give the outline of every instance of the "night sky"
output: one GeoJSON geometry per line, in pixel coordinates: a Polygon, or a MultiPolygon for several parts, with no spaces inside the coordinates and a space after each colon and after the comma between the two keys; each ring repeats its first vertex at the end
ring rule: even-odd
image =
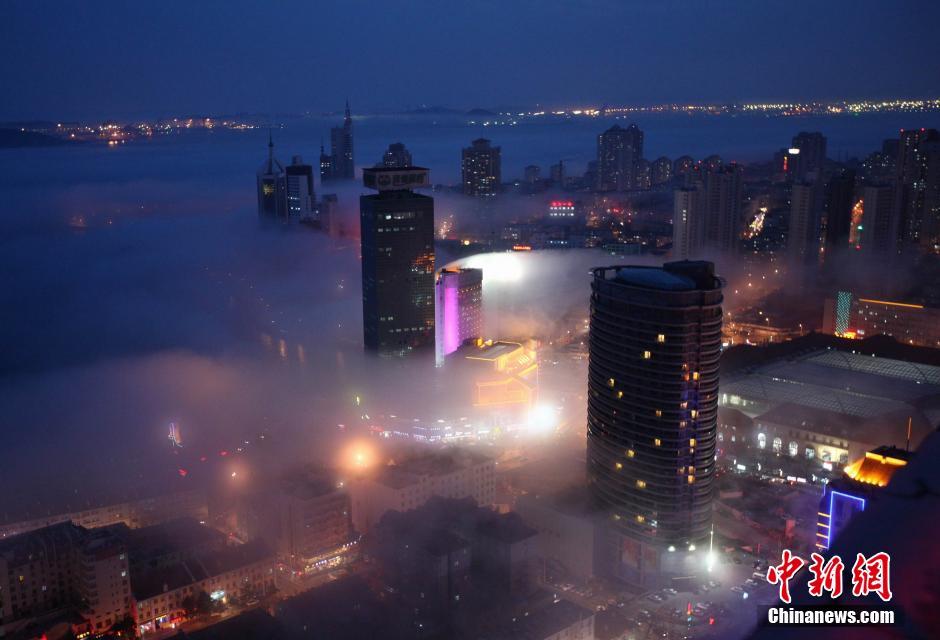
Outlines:
{"type": "Polygon", "coordinates": [[[259,2],[244,0],[209,2],[86,2],[5,0],[0,21],[0,119],[68,119],[246,112],[287,113],[334,111],[346,95],[362,110],[399,109],[423,104],[474,107],[699,101],[780,100],[903,97],[936,97],[940,66],[940,3],[935,1],[635,2],[612,0],[565,2],[558,0],[431,0],[312,2],[259,2]]]}

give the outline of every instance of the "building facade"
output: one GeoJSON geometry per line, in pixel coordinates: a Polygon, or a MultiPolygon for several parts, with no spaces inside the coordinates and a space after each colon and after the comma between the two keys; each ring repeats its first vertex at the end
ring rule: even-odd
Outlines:
{"type": "Polygon", "coordinates": [[[454,352],[464,343],[481,338],[483,329],[482,319],[483,274],[481,269],[461,268],[445,269],[438,272],[436,284],[435,305],[436,318],[435,322],[436,364],[441,367],[446,356],[454,352]]]}
{"type": "Polygon", "coordinates": [[[639,166],[643,156],[643,144],[644,134],[634,123],[625,129],[616,125],[599,135],[597,141],[597,161],[596,190],[601,191],[625,191],[639,188],[639,166]]]}
{"type": "Polygon", "coordinates": [[[292,157],[292,162],[285,170],[286,215],[290,220],[306,222],[311,222],[317,220],[316,198],[314,184],[314,172],[312,166],[304,163],[301,156],[297,155],[292,157]]]}
{"type": "Polygon", "coordinates": [[[718,395],[718,363],[721,345],[722,301],[721,285],[710,262],[668,262],[663,268],[629,267],[598,268],[594,272],[591,301],[587,457],[589,485],[597,503],[609,512],[616,528],[624,534],[622,562],[635,565],[654,563],[656,551],[693,549],[707,538],[711,527],[718,395]]]}
{"type": "Polygon", "coordinates": [[[435,336],[434,315],[434,198],[414,192],[414,188],[428,185],[428,169],[413,167],[408,169],[371,168],[363,171],[365,186],[376,189],[379,193],[360,196],[360,211],[364,344],[366,349],[382,356],[405,356],[413,351],[433,348],[435,336]]]}
{"type": "Polygon", "coordinates": [[[482,138],[472,141],[471,146],[463,149],[461,166],[463,194],[477,197],[482,196],[494,196],[499,192],[501,185],[501,148],[492,146],[489,140],[482,138]]]}

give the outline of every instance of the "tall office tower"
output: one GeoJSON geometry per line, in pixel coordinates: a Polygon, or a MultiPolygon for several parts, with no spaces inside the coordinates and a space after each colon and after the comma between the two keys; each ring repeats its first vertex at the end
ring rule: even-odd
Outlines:
{"type": "Polygon", "coordinates": [[[416,193],[412,189],[429,186],[429,170],[417,166],[404,169],[370,168],[363,170],[363,184],[379,193],[360,196],[360,211],[364,342],[366,349],[384,356],[403,356],[417,349],[433,347],[435,334],[434,319],[434,203],[431,197],[416,193]]]}
{"type": "Polygon", "coordinates": [[[721,350],[722,302],[721,281],[715,276],[713,263],[701,261],[667,262],[662,268],[635,266],[595,268],[592,285],[589,354],[587,465],[589,486],[598,505],[610,511],[614,527],[623,533],[625,538],[653,548],[631,552],[630,570],[644,572],[655,569],[670,552],[692,550],[708,541],[712,521],[717,425],[719,360],[721,350]]]}
{"type": "Polygon", "coordinates": [[[899,239],[902,244],[919,244],[928,245],[936,241],[940,225],[940,134],[936,129],[901,130],[896,166],[896,191],[895,196],[899,217],[899,239]]]}
{"type": "Polygon", "coordinates": [[[714,250],[727,253],[733,252],[737,247],[737,239],[743,223],[742,216],[743,186],[743,168],[734,162],[714,171],[707,172],[704,181],[705,196],[704,239],[705,245],[714,250]]]}
{"type": "Polygon", "coordinates": [[[336,180],[351,180],[355,178],[355,171],[353,147],[353,133],[351,113],[348,100],[347,99],[343,126],[331,128],[331,160],[332,172],[330,178],[336,180]]]}
{"type": "Polygon", "coordinates": [[[490,140],[480,138],[472,142],[471,146],[463,149],[461,165],[463,188],[463,194],[473,196],[495,196],[500,189],[501,181],[501,148],[491,146],[490,140]]]}
{"type": "Polygon", "coordinates": [[[651,175],[650,177],[651,185],[655,187],[667,184],[672,180],[673,172],[673,165],[671,160],[664,156],[655,160],[651,165],[651,175]]]}
{"type": "Polygon", "coordinates": [[[864,188],[862,196],[863,208],[861,231],[858,238],[861,251],[870,256],[887,257],[895,256],[898,252],[898,247],[900,221],[895,203],[895,189],[888,185],[869,185],[864,188]]]}
{"type": "Polygon", "coordinates": [[[852,211],[857,201],[855,195],[855,187],[856,175],[854,171],[845,170],[830,179],[826,187],[825,200],[826,226],[825,239],[825,246],[827,254],[839,249],[848,249],[851,235],[852,211]]]}
{"type": "Polygon", "coordinates": [[[809,182],[799,182],[793,184],[791,189],[788,241],[787,247],[791,266],[813,266],[819,259],[819,236],[818,193],[817,185],[809,182]]]}
{"type": "Polygon", "coordinates": [[[437,274],[435,301],[436,365],[442,367],[445,357],[455,351],[466,342],[482,337],[482,269],[464,268],[443,269],[437,274]]]}
{"type": "Polygon", "coordinates": [[[292,157],[292,164],[286,168],[285,173],[287,215],[289,219],[308,222],[317,219],[316,199],[314,187],[314,174],[312,165],[303,163],[301,156],[297,155],[292,157]]]}
{"type": "Polygon", "coordinates": [[[551,165],[550,170],[550,176],[552,184],[560,187],[564,187],[565,175],[563,160],[559,160],[558,164],[551,165]]]}
{"type": "Polygon", "coordinates": [[[798,182],[815,181],[821,178],[825,167],[827,145],[827,141],[823,134],[818,132],[801,132],[793,137],[791,146],[789,150],[790,154],[788,172],[791,179],[798,182]]]}
{"type": "Polygon", "coordinates": [[[259,169],[256,176],[257,182],[258,212],[260,217],[267,218],[282,218],[286,216],[286,205],[285,190],[286,186],[284,168],[274,157],[274,149],[273,140],[269,132],[268,156],[267,160],[259,169]]]}
{"type": "Polygon", "coordinates": [[[703,242],[702,199],[702,192],[700,188],[694,187],[686,187],[674,190],[673,237],[673,257],[682,260],[696,257],[700,254],[703,242]]]}
{"type": "Polygon", "coordinates": [[[380,166],[387,168],[407,168],[413,166],[412,156],[403,143],[399,142],[390,144],[383,156],[380,166]]]}
{"type": "Polygon", "coordinates": [[[623,191],[637,188],[637,175],[638,165],[643,156],[643,132],[633,123],[626,130],[616,124],[598,136],[597,145],[597,161],[596,190],[601,191],[623,191]]]}

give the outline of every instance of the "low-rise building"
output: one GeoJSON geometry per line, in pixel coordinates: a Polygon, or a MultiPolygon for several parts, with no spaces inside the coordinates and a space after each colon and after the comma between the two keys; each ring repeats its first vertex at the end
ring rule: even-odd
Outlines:
{"type": "Polygon", "coordinates": [[[352,481],[349,486],[352,499],[352,516],[355,530],[363,534],[369,533],[382,516],[390,510],[405,511],[418,508],[423,505],[433,496],[459,499],[469,497],[482,506],[492,505],[495,500],[495,461],[481,454],[464,450],[450,449],[442,451],[431,452],[383,467],[373,474],[352,481]]]}

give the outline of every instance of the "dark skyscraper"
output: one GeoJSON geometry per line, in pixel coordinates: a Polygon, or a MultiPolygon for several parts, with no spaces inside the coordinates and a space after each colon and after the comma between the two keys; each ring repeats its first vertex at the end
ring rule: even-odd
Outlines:
{"type": "Polygon", "coordinates": [[[405,168],[413,166],[413,161],[412,156],[403,143],[398,142],[390,144],[383,156],[380,166],[387,168],[405,168]]]}
{"type": "Polygon", "coordinates": [[[433,353],[435,335],[434,318],[434,198],[412,191],[416,187],[428,186],[428,170],[417,166],[404,169],[375,168],[363,169],[364,186],[377,190],[377,194],[360,196],[364,343],[366,348],[383,356],[403,356],[416,349],[427,348],[433,353]]]}
{"type": "Polygon", "coordinates": [[[463,149],[461,167],[462,172],[463,194],[473,196],[493,196],[499,191],[501,182],[501,147],[492,147],[489,140],[481,138],[473,141],[471,146],[463,149]]]}
{"type": "Polygon", "coordinates": [[[344,122],[342,126],[331,128],[331,173],[328,178],[334,180],[351,180],[355,178],[352,120],[349,104],[347,99],[345,110],[344,122]]]}
{"type": "Polygon", "coordinates": [[[741,166],[735,163],[731,163],[706,172],[705,176],[703,208],[704,206],[704,234],[703,239],[705,246],[720,252],[730,253],[736,251],[738,236],[743,224],[742,213],[743,189],[743,171],[741,166]]]}
{"type": "Polygon", "coordinates": [[[799,182],[793,184],[791,189],[788,241],[787,247],[791,266],[811,266],[818,262],[819,256],[819,185],[811,182],[799,182]]]}
{"type": "Polygon", "coordinates": [[[826,187],[825,201],[826,223],[825,243],[826,253],[839,249],[845,249],[849,247],[850,230],[852,219],[852,210],[856,202],[855,193],[855,185],[856,175],[854,171],[846,170],[830,179],[826,187]]]}
{"type": "Polygon", "coordinates": [[[801,132],[793,137],[791,147],[789,151],[790,157],[788,161],[788,173],[792,181],[804,182],[808,181],[813,182],[821,178],[825,165],[827,149],[827,141],[823,134],[818,132],[801,132]]]}
{"type": "Polygon", "coordinates": [[[650,176],[651,186],[659,186],[667,184],[672,180],[673,172],[673,165],[671,160],[664,156],[652,162],[650,166],[650,176]]]}
{"type": "Polygon", "coordinates": [[[269,133],[268,157],[257,173],[257,187],[258,209],[259,216],[266,218],[287,218],[285,190],[286,188],[284,167],[274,157],[273,152],[274,148],[273,139],[269,133]]]}
{"type": "Polygon", "coordinates": [[[327,154],[321,140],[319,163],[321,183],[330,182],[333,178],[333,159],[331,155],[327,154]]]}
{"type": "Polygon", "coordinates": [[[287,215],[289,219],[308,222],[313,221],[316,216],[316,199],[314,187],[314,173],[312,165],[304,164],[299,155],[293,157],[292,162],[285,170],[285,190],[287,215]]]}
{"type": "Polygon", "coordinates": [[[597,166],[596,187],[597,191],[624,191],[639,188],[639,166],[643,156],[643,133],[634,123],[625,129],[616,124],[598,136],[597,145],[597,166]]]}
{"type": "MultiPolygon", "coordinates": [[[[715,467],[719,361],[721,349],[722,303],[721,281],[714,275],[714,264],[695,260],[666,263],[662,268],[635,266],[595,268],[591,300],[587,456],[588,481],[597,503],[611,513],[616,527],[630,538],[664,551],[692,551],[708,538],[711,526],[715,467]]],[[[645,562],[646,552],[635,562],[645,562]]]]}

